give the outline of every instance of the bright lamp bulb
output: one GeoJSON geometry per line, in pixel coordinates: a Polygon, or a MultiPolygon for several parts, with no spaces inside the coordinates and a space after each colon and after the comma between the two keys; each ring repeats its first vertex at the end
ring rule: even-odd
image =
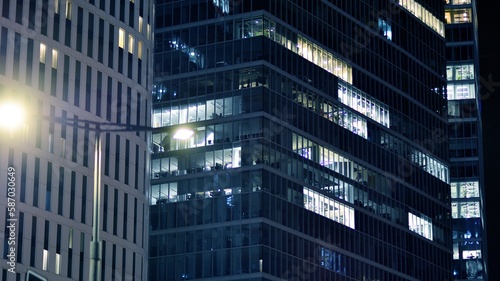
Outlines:
{"type": "Polygon", "coordinates": [[[195,133],[191,130],[187,129],[179,129],[173,136],[174,139],[183,140],[184,140],[192,136],[195,133]]]}
{"type": "Polygon", "coordinates": [[[12,129],[18,127],[23,123],[24,117],[24,112],[21,106],[17,104],[13,103],[6,103],[0,105],[0,126],[6,128],[10,128],[12,129]]]}

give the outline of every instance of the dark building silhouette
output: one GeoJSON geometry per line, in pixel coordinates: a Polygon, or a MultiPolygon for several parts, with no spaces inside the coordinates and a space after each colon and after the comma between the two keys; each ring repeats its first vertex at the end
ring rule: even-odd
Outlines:
{"type": "Polygon", "coordinates": [[[453,280],[452,237],[447,114],[444,2],[431,0],[370,1],[316,0],[307,1],[194,0],[190,1],[156,1],[153,103],[153,152],[151,166],[149,280],[453,280]]]}

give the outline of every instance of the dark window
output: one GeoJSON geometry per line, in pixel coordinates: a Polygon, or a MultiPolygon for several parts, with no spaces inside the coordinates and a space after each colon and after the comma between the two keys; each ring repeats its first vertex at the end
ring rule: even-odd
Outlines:
{"type": "Polygon", "coordinates": [[[45,63],[39,63],[39,73],[38,86],[38,90],[43,91],[44,91],[45,83],[45,63]]]}
{"type": "Polygon", "coordinates": [[[83,28],[83,8],[79,7],[78,6],[77,19],[77,30],[76,45],[76,49],[78,52],[82,52],[82,46],[83,28]]]}
{"type": "Polygon", "coordinates": [[[34,207],[38,207],[38,197],[39,193],[40,177],[40,158],[36,157],[35,156],[34,175],[33,195],[33,205],[34,207]]]}
{"type": "Polygon", "coordinates": [[[109,37],[108,56],[108,67],[113,68],[113,51],[115,46],[114,39],[114,27],[111,23],[109,26],[109,37]]]}
{"type": "Polygon", "coordinates": [[[135,19],[134,14],[135,10],[135,6],[134,2],[130,1],[129,2],[129,16],[128,14],[129,22],[129,26],[133,28],[134,26],[134,21],[135,19]]]}
{"type": "Polygon", "coordinates": [[[88,28],[87,33],[88,31],[87,42],[87,56],[92,57],[93,57],[93,52],[94,46],[93,48],[94,39],[93,41],[94,35],[94,15],[91,13],[89,13],[88,24],[88,28]]]}
{"type": "Polygon", "coordinates": [[[89,134],[90,128],[89,124],[85,124],[84,136],[83,151],[83,166],[88,167],[89,153],[89,134]]]}
{"type": "Polygon", "coordinates": [[[28,28],[34,30],[35,28],[35,22],[37,19],[36,14],[35,16],[36,10],[36,1],[30,1],[29,6],[29,13],[28,24],[28,28]]]}
{"type": "Polygon", "coordinates": [[[128,194],[126,193],[124,193],[124,204],[123,208],[124,212],[123,219],[123,239],[127,239],[128,223],[128,194]]]}
{"type": "Polygon", "coordinates": [[[74,81],[75,81],[74,88],[74,105],[78,107],[79,107],[80,95],[81,69],[81,62],[78,60],[76,60],[75,68],[75,72],[74,81]]]}
{"type": "Polygon", "coordinates": [[[70,61],[70,57],[67,55],[65,55],[64,58],[64,62],[63,81],[63,86],[62,97],[63,101],[68,101],[69,83],[69,78],[70,72],[69,67],[70,61]]]}
{"type": "Polygon", "coordinates": [[[71,175],[70,196],[70,198],[69,207],[70,207],[69,214],[70,219],[74,220],[75,201],[76,191],[76,172],[72,170],[71,175]]]}
{"type": "Polygon", "coordinates": [[[120,21],[124,22],[125,24],[125,8],[126,4],[125,0],[119,0],[120,2],[119,6],[120,10],[120,16],[119,14],[120,21]]]}
{"type": "Polygon", "coordinates": [[[48,162],[47,165],[47,177],[46,192],[45,209],[46,211],[50,211],[51,209],[51,197],[52,179],[52,168],[53,166],[51,162],[48,162]]]}
{"type": "MultiPolygon", "coordinates": [[[[73,127],[72,144],[72,153],[71,158],[72,162],[77,163],[78,159],[79,152],[78,139],[78,133],[79,129],[77,127],[73,127]]],[[[75,118],[74,125],[78,125],[78,118],[76,115],[75,118]]]]}
{"type": "MultiPolygon", "coordinates": [[[[17,260],[18,262],[22,262],[22,261],[23,255],[22,257],[23,249],[23,243],[24,239],[17,239],[17,260]]],[[[24,214],[25,213],[21,212],[19,214],[19,222],[18,237],[24,237],[24,214]]]]}
{"type": "Polygon", "coordinates": [[[60,15],[56,13],[54,15],[53,35],[53,39],[57,41],[59,41],[60,33],[60,15]]]}
{"type": "Polygon", "coordinates": [[[130,140],[126,139],[125,156],[125,170],[124,174],[125,180],[124,178],[124,183],[128,185],[129,183],[130,171],[129,173],[130,165],[129,167],[130,155],[130,140]]]}
{"type": "Polygon", "coordinates": [[[17,81],[19,81],[20,58],[21,51],[21,36],[20,34],[16,32],[15,34],[14,41],[14,57],[13,74],[13,78],[17,81]]]}
{"type": "MultiPolygon", "coordinates": [[[[107,222],[108,215],[107,217],[108,201],[108,185],[105,184],[104,186],[103,195],[103,208],[104,212],[102,213],[103,223],[103,231],[107,231],[108,228],[107,225],[108,220],[107,222]]],[[[103,257],[104,259],[104,254],[103,257]]]]}
{"type": "Polygon", "coordinates": [[[121,275],[123,276],[127,276],[125,275],[126,263],[126,250],[124,247],[122,250],[122,270],[121,275]]]}
{"type": "Polygon", "coordinates": [[[108,133],[106,133],[105,141],[104,160],[104,174],[107,176],[109,176],[109,167],[110,159],[109,161],[110,151],[110,134],[108,133]]]}
{"type": "Polygon", "coordinates": [[[17,0],[16,7],[16,23],[21,24],[22,26],[23,9],[23,0],[17,0]]]}
{"type": "Polygon", "coordinates": [[[41,20],[41,34],[47,36],[48,15],[48,4],[49,0],[42,0],[41,20]]]}
{"type": "Polygon", "coordinates": [[[129,87],[127,87],[127,92],[126,109],[126,124],[130,124],[131,120],[131,116],[132,112],[131,112],[132,94],[132,89],[129,87]]]}
{"type": "MultiPolygon", "coordinates": [[[[104,21],[103,19],[99,19],[99,26],[98,45],[98,49],[97,47],[98,53],[98,61],[103,64],[104,43],[104,21]]],[[[104,0],[100,1],[103,2],[104,2],[104,0]]]]}
{"type": "Polygon", "coordinates": [[[96,99],[96,115],[100,117],[101,115],[101,108],[102,96],[101,98],[102,92],[102,84],[103,76],[101,71],[98,71],[97,74],[97,80],[96,99]]]}
{"type": "Polygon", "coordinates": [[[65,20],[65,45],[69,47],[71,47],[71,20],[67,18],[65,20]]]}
{"type": "Polygon", "coordinates": [[[116,135],[115,150],[115,177],[113,177],[117,180],[120,180],[120,173],[119,175],[120,169],[120,136],[118,135],[116,135]]]}
{"type": "MultiPolygon", "coordinates": [[[[101,280],[105,280],[105,276],[106,262],[105,264],[106,258],[106,241],[103,240],[101,243],[102,243],[101,249],[102,253],[101,258],[101,280]]],[[[101,0],[102,2],[107,0],[101,0]]]]}
{"type": "Polygon", "coordinates": [[[116,8],[115,5],[116,7],[116,2],[115,2],[116,0],[111,0],[109,1],[110,3],[110,10],[109,12],[111,16],[115,16],[115,15],[116,11],[115,13],[116,8]]]}
{"type": "Polygon", "coordinates": [[[19,186],[21,190],[19,193],[19,201],[26,203],[26,176],[27,172],[26,168],[28,164],[28,155],[25,153],[24,152],[21,161],[21,182],[20,186],[19,186]]]}
{"type": "Polygon", "coordinates": [[[85,110],[89,112],[91,111],[91,97],[92,93],[91,89],[92,79],[92,68],[91,66],[87,66],[86,75],[86,86],[85,105],[85,110]]]}
{"type": "Polygon", "coordinates": [[[49,244],[50,225],[50,224],[49,220],[45,220],[44,233],[44,249],[47,250],[48,250],[49,244]]]}
{"type": "Polygon", "coordinates": [[[118,197],[118,189],[114,189],[114,198],[113,215],[113,235],[117,235],[117,229],[118,211],[119,204],[118,197]]]}
{"type": "Polygon", "coordinates": [[[63,211],[64,195],[64,167],[60,167],[59,172],[59,180],[58,199],[58,215],[63,215],[63,211]]]}
{"type": "Polygon", "coordinates": [[[112,246],[112,260],[111,269],[112,273],[111,276],[111,280],[115,280],[116,278],[115,272],[116,270],[116,246],[114,243],[112,246]]]}
{"type": "Polygon", "coordinates": [[[57,226],[56,243],[56,253],[60,254],[61,252],[61,237],[62,227],[59,223],[57,226]]]}
{"type": "Polygon", "coordinates": [[[33,57],[34,47],[34,43],[33,39],[29,38],[28,39],[27,55],[26,68],[26,83],[27,85],[31,85],[32,77],[32,73],[33,57]]]}
{"type": "Polygon", "coordinates": [[[85,224],[86,222],[86,216],[87,204],[86,206],[87,198],[87,176],[83,176],[82,181],[82,195],[81,216],[81,223],[85,224]]]}
{"type": "Polygon", "coordinates": [[[6,70],[6,63],[7,59],[6,57],[8,41],[8,30],[6,27],[2,27],[1,29],[0,46],[0,74],[5,74],[6,70]]]}
{"type": "Polygon", "coordinates": [[[116,109],[115,107],[116,113],[116,123],[120,124],[122,122],[121,120],[122,110],[121,112],[122,102],[122,83],[120,82],[118,82],[117,91],[117,96],[116,109]]]}
{"type": "Polygon", "coordinates": [[[5,1],[1,1],[3,2],[2,9],[2,16],[8,19],[9,19],[10,2],[12,0],[3,0],[5,1]]]}
{"type": "Polygon", "coordinates": [[[36,244],[37,238],[36,240],[37,234],[37,217],[33,216],[32,218],[31,235],[30,255],[30,266],[34,267],[35,266],[36,250],[36,244]]]}
{"type": "Polygon", "coordinates": [[[137,241],[137,234],[138,226],[137,228],[138,218],[137,214],[138,208],[138,203],[137,198],[134,198],[134,219],[133,236],[133,243],[136,243],[137,241]]]}

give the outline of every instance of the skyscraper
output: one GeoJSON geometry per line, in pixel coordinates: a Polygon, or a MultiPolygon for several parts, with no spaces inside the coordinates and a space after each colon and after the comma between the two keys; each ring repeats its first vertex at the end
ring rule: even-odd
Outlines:
{"type": "Polygon", "coordinates": [[[455,280],[482,280],[487,279],[486,268],[486,252],[484,214],[484,186],[481,111],[479,89],[480,81],[479,68],[476,0],[447,0],[445,10],[447,49],[447,69],[446,74],[448,82],[447,90],[448,100],[448,116],[450,123],[450,166],[453,230],[453,246],[454,272],[455,280]]]}
{"type": "MultiPolygon", "coordinates": [[[[144,126],[150,124],[152,72],[152,27],[153,3],[147,0],[89,0],[53,0],[25,1],[3,0],[0,6],[0,98],[2,102],[13,99],[24,105],[26,117],[22,128],[0,133],[0,179],[2,183],[0,203],[2,259],[0,281],[24,280],[28,269],[50,280],[89,280],[90,240],[93,226],[92,217],[94,167],[94,122],[131,124],[144,126]],[[14,229],[10,227],[9,218],[16,218],[14,229]],[[15,201],[15,209],[11,212],[10,208],[15,201]],[[13,235],[15,245],[9,244],[13,235]],[[7,186],[16,188],[7,190],[7,186]]],[[[100,231],[102,245],[101,280],[147,280],[147,195],[149,184],[149,133],[143,132],[106,133],[102,132],[102,185],[100,231]]]]}
{"type": "Polygon", "coordinates": [[[444,2],[431,0],[343,1],[252,0],[164,1],[156,2],[153,102],[153,153],[151,162],[149,280],[452,280],[452,238],[448,159],[444,19],[444,2]]]}

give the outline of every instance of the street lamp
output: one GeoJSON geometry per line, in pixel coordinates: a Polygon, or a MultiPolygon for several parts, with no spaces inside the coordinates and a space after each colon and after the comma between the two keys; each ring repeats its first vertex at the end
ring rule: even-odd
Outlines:
{"type": "Polygon", "coordinates": [[[44,117],[44,119],[57,123],[94,131],[95,133],[94,160],[94,177],[93,212],[92,239],[90,245],[89,281],[99,281],[101,274],[101,244],[99,236],[100,232],[100,217],[101,209],[100,205],[101,197],[101,177],[102,173],[101,166],[102,161],[101,158],[102,151],[101,140],[101,132],[130,132],[151,131],[152,127],[137,125],[113,123],[109,122],[101,122],[81,119],[52,117],[44,117]],[[85,125],[93,125],[93,128],[90,128],[85,125]]]}
{"type": "MultiPolygon", "coordinates": [[[[100,204],[101,198],[101,153],[102,149],[101,144],[101,132],[129,132],[152,131],[152,127],[137,125],[113,123],[109,122],[103,122],[81,119],[42,116],[42,119],[52,122],[77,128],[94,131],[95,133],[94,160],[94,181],[93,200],[92,233],[92,239],[90,245],[90,258],[89,281],[99,281],[101,274],[101,245],[99,236],[100,232],[100,225],[99,221],[101,210],[100,204]]],[[[0,124],[12,129],[22,124],[24,117],[22,107],[14,103],[6,103],[0,105],[0,124]]]]}
{"type": "Polygon", "coordinates": [[[5,128],[12,129],[19,127],[22,123],[24,119],[24,111],[22,107],[18,104],[13,102],[8,102],[0,104],[0,126],[5,128]]]}

